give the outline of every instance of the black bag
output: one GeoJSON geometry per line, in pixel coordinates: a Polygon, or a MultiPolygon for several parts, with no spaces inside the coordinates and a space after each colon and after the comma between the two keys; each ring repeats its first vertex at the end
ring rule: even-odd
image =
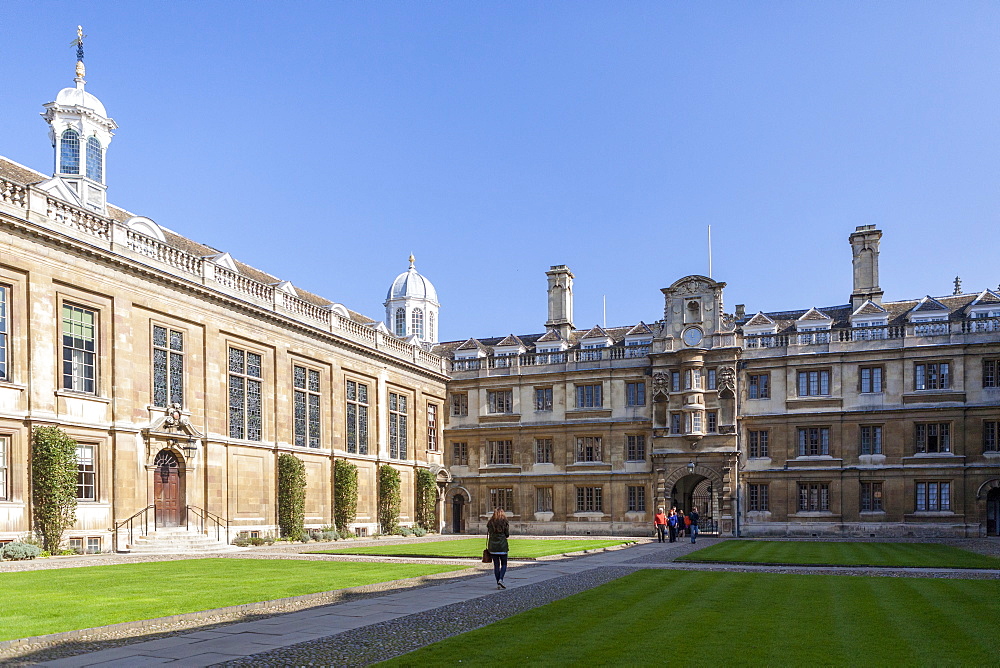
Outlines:
{"type": "Polygon", "coordinates": [[[492,561],[491,555],[488,549],[483,549],[482,563],[491,563],[492,561]]]}

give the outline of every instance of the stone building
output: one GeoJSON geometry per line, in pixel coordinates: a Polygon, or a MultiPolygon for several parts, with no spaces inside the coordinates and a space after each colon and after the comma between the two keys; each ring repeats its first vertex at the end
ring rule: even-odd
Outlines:
{"type": "Polygon", "coordinates": [[[853,258],[853,289],[850,305],[748,315],[740,305],[729,315],[723,309],[723,284],[703,276],[687,276],[664,289],[663,319],[624,327],[575,329],[572,320],[572,274],[566,266],[553,266],[548,275],[548,316],[543,333],[449,342],[434,349],[450,361],[446,450],[454,482],[448,494],[450,531],[481,531],[489,510],[502,505],[521,530],[535,533],[580,534],[648,534],[657,506],[699,507],[704,527],[731,535],[998,535],[1000,518],[1000,295],[992,290],[936,298],[883,302],[878,280],[879,230],[864,225],[850,236],[853,258]]]}
{"type": "Polygon", "coordinates": [[[305,462],[307,482],[306,526],[317,527],[332,523],[334,459],[347,459],[359,467],[360,500],[355,531],[376,531],[376,468],[387,463],[400,470],[403,490],[402,523],[410,524],[414,516],[414,479],[417,469],[431,469],[447,480],[439,447],[446,378],[441,359],[420,346],[392,335],[378,322],[234,259],[226,251],[206,246],[106,202],[105,161],[115,125],[98,99],[85,89],[83,62],[78,63],[75,86],[63,90],[44,108],[57,165],[51,177],[0,158],[0,542],[25,535],[30,527],[29,447],[33,427],[57,424],[78,442],[78,522],[66,535],[72,544],[92,551],[107,550],[132,527],[227,526],[230,540],[237,532],[273,532],[276,525],[276,458],[290,452],[305,462]]]}

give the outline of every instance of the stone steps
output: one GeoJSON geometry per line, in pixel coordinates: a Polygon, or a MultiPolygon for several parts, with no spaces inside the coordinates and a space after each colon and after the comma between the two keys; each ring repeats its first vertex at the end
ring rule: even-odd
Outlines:
{"type": "Polygon", "coordinates": [[[179,554],[202,553],[236,552],[248,549],[226,544],[204,534],[180,528],[169,528],[155,530],[144,536],[136,536],[132,544],[128,546],[128,551],[133,554],[179,554]]]}

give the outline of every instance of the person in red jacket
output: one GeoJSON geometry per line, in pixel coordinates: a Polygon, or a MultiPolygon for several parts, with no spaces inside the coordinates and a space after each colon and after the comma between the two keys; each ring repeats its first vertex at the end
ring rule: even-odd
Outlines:
{"type": "Polygon", "coordinates": [[[667,526],[667,517],[664,512],[664,508],[660,507],[654,517],[654,525],[658,541],[661,543],[665,542],[665,533],[667,526]]]}

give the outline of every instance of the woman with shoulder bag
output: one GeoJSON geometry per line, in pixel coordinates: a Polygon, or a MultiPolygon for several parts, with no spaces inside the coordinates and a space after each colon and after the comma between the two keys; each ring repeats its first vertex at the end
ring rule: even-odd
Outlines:
{"type": "Polygon", "coordinates": [[[502,508],[496,508],[487,524],[488,540],[488,545],[487,549],[492,560],[498,589],[506,589],[503,580],[507,568],[508,552],[509,523],[502,508]]]}

